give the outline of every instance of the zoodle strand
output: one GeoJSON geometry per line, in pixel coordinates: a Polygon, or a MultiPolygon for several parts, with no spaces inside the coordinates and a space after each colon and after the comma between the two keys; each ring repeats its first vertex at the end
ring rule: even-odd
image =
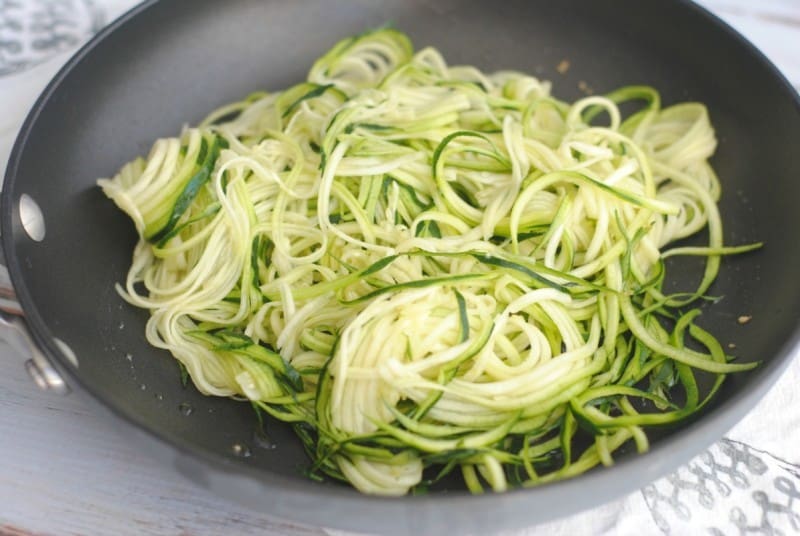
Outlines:
{"type": "Polygon", "coordinates": [[[727,375],[755,365],[733,363],[717,340],[697,324],[697,304],[717,275],[720,255],[743,252],[758,246],[725,247],[717,203],[721,186],[708,160],[717,145],[705,106],[694,102],[662,107],[655,89],[636,86],[567,103],[550,96],[550,84],[513,70],[485,73],[471,66],[448,66],[436,48],[414,51],[408,38],[398,30],[382,29],[343,40],[313,64],[306,81],[283,91],[255,94],[215,111],[198,126],[156,142],[149,155],[126,164],[114,178],[97,181],[105,193],[132,218],[140,237],[121,295],[133,305],[150,310],[146,338],[178,359],[201,393],[247,399],[259,410],[294,425],[313,462],[308,474],[346,480],[362,492],[389,495],[418,492],[457,469],[471,491],[537,484],[579,474],[599,464],[611,464],[614,451],[630,440],[641,453],[649,448],[645,428],[679,421],[702,408],[727,375]],[[697,288],[671,295],[664,292],[665,258],[675,255],[704,256],[706,269],[697,288]],[[670,247],[673,242],[704,231],[709,239],[705,247],[670,247]],[[717,378],[709,392],[700,392],[696,377],[701,371],[717,378]],[[639,102],[638,112],[623,118],[620,103],[639,102]]]}

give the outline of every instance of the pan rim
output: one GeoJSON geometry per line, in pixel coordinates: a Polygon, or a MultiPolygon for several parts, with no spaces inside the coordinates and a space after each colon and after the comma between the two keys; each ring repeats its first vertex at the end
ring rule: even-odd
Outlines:
{"type": "MultiPolygon", "coordinates": [[[[583,497],[583,505],[554,508],[551,517],[527,521],[539,523],[598,504],[585,489],[602,490],[604,502],[635,490],[674,469],[679,458],[684,463],[707,447],[752,409],[789,365],[800,342],[800,320],[796,324],[792,335],[772,358],[769,365],[749,390],[736,393],[696,421],[689,424],[679,436],[672,436],[659,441],[646,456],[629,456],[617,462],[613,471],[594,471],[577,478],[530,489],[516,489],[505,493],[475,496],[465,492],[451,492],[421,497],[386,498],[362,495],[352,490],[337,487],[321,486],[311,481],[305,482],[271,473],[268,482],[255,477],[264,472],[238,464],[186,444],[177,444],[164,435],[158,433],[120,407],[111,404],[77,374],[53,341],[53,336],[39,313],[26,283],[25,272],[15,251],[15,243],[19,229],[15,219],[15,188],[19,181],[18,168],[33,129],[41,113],[70,73],[111,34],[157,4],[161,0],[147,0],[129,10],[99,32],[77,51],[56,74],[36,101],[18,134],[9,159],[0,201],[3,247],[10,276],[34,338],[59,372],[67,377],[71,386],[78,386],[103,407],[125,422],[181,455],[188,455],[206,464],[208,469],[258,481],[266,490],[279,491],[293,500],[306,501],[309,495],[330,502],[341,514],[338,519],[349,521],[366,507],[374,509],[373,518],[378,520],[413,514],[409,509],[422,504],[446,518],[457,513],[462,516],[467,506],[480,515],[477,505],[484,509],[507,509],[512,502],[521,513],[543,493],[563,497],[583,497]],[[672,451],[669,464],[655,465],[665,450],[672,451]],[[618,482],[614,489],[609,489],[607,480],[618,482]]],[[[704,7],[687,0],[676,0],[677,4],[700,13],[708,24],[722,28],[727,36],[745,47],[755,60],[766,67],[774,79],[793,100],[796,107],[800,111],[800,96],[794,87],[768,58],[748,40],[704,7]]],[[[325,525],[330,519],[302,519],[325,525]]],[[[276,515],[287,518],[285,511],[276,515]]],[[[516,525],[526,521],[520,517],[516,525]]]]}

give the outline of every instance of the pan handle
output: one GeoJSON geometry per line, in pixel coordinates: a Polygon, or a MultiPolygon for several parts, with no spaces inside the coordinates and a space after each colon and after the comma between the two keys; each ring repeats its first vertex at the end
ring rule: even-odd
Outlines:
{"type": "Polygon", "coordinates": [[[37,386],[41,389],[64,395],[70,392],[69,386],[38,347],[30,333],[21,307],[16,298],[15,292],[6,268],[5,257],[2,248],[0,248],[0,339],[4,340],[21,355],[26,357],[25,368],[37,386]]]}
{"type": "Polygon", "coordinates": [[[24,316],[23,312],[16,298],[16,294],[10,279],[6,266],[4,251],[0,247],[0,311],[16,316],[24,316]]]}

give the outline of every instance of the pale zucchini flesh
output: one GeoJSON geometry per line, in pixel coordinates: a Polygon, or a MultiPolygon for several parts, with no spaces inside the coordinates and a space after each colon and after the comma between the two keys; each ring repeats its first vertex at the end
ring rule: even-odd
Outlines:
{"type": "Polygon", "coordinates": [[[152,345],[169,350],[203,394],[248,398],[258,410],[293,424],[312,459],[311,476],[344,479],[363,492],[387,495],[419,493],[456,469],[472,492],[533,485],[576,475],[613,460],[613,453],[628,441],[645,452],[647,427],[675,423],[703,408],[727,374],[752,368],[754,363],[734,363],[715,337],[696,324],[702,299],[717,275],[720,255],[744,253],[759,245],[724,245],[719,209],[720,183],[708,161],[717,143],[706,108],[695,102],[663,107],[656,89],[636,85],[568,104],[550,95],[550,84],[516,71],[484,73],[472,67],[450,66],[435,48],[414,51],[409,38],[395,29],[382,29],[343,40],[313,64],[306,81],[284,91],[256,94],[213,112],[206,121],[176,137],[157,141],[148,157],[135,160],[99,186],[133,219],[140,236],[128,277],[118,290],[132,304],[152,312],[145,333],[152,345]],[[676,295],[664,294],[665,258],[680,255],[704,256],[706,268],[698,287],[676,295]],[[708,239],[704,246],[671,246],[678,240],[700,233],[708,239]],[[710,392],[699,392],[697,374],[714,375],[710,392]],[[638,111],[625,117],[619,105],[637,101],[638,111]]]}

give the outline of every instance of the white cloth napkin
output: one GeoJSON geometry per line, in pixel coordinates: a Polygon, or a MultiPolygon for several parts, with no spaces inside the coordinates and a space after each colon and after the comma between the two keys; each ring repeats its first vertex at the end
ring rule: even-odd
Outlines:
{"type": "MultiPolygon", "coordinates": [[[[800,378],[800,360],[795,358],[785,374],[759,405],[724,438],[707,451],[673,473],[624,498],[568,518],[504,534],[508,536],[539,535],[633,535],[661,533],[674,535],[695,534],[800,534],[800,395],[795,388],[800,378]]],[[[137,2],[133,0],[0,0],[0,99],[4,113],[0,114],[0,162],[3,172],[15,138],[28,111],[46,84],[63,64],[90,36],[137,2]]],[[[331,535],[343,535],[341,531],[327,530],[331,535]]]]}

